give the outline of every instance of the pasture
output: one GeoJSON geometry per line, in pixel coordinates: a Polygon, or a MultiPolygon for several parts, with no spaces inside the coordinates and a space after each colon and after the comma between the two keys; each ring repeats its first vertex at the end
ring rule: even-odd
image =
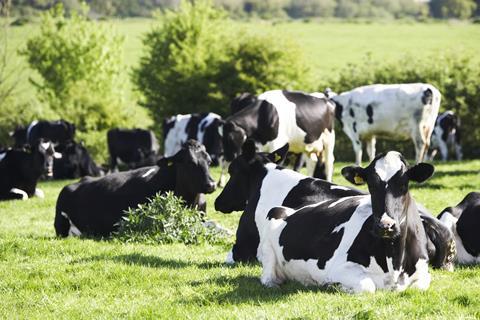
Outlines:
{"type": "MultiPolygon", "coordinates": [[[[73,319],[86,318],[147,318],[158,319],[183,318],[214,319],[234,318],[243,319],[268,318],[272,319],[287,318],[317,319],[334,318],[381,319],[393,317],[397,319],[480,319],[480,267],[458,267],[454,273],[432,270],[432,283],[428,291],[421,292],[410,289],[402,293],[378,292],[374,295],[350,295],[331,288],[322,289],[302,286],[290,282],[278,289],[264,289],[259,282],[261,267],[257,264],[230,267],[222,263],[230,246],[201,246],[124,244],[109,240],[103,241],[76,238],[58,239],[54,236],[53,221],[56,198],[62,186],[70,181],[40,182],[40,187],[45,191],[46,199],[0,202],[0,318],[52,319],[57,318],[73,319]]],[[[458,203],[469,191],[478,190],[480,183],[480,160],[458,162],[436,163],[436,172],[431,180],[422,185],[411,184],[415,198],[427,206],[434,214],[438,214],[444,207],[458,203]]],[[[214,212],[213,203],[221,190],[216,190],[208,199],[208,217],[233,230],[238,223],[239,213],[225,214],[214,212]]],[[[335,163],[334,183],[349,185],[338,173],[346,163],[335,163]]],[[[220,170],[213,168],[213,174],[216,179],[220,170]]]]}

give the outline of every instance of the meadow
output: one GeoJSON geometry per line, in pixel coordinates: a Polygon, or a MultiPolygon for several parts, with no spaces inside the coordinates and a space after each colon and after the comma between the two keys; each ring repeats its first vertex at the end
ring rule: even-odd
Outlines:
{"type": "MultiPolygon", "coordinates": [[[[56,198],[62,187],[71,181],[49,181],[39,183],[47,198],[24,201],[0,202],[0,318],[52,319],[56,318],[75,319],[138,318],[165,319],[176,318],[215,319],[295,318],[302,319],[344,318],[367,319],[480,319],[480,268],[473,266],[460,267],[453,273],[436,270],[432,271],[432,285],[428,291],[380,292],[374,294],[350,295],[331,288],[304,287],[295,283],[288,283],[277,289],[264,289],[259,282],[260,264],[245,264],[231,267],[223,263],[230,245],[211,245],[187,246],[179,244],[165,245],[124,244],[114,241],[71,238],[56,239],[53,227],[56,198]]],[[[480,26],[466,23],[438,23],[422,24],[403,22],[348,23],[332,21],[326,23],[276,22],[234,23],[255,33],[270,29],[295,39],[302,48],[319,77],[334,77],[337,70],[350,63],[361,63],[367,54],[377,61],[397,61],[408,55],[425,56],[450,50],[476,54],[480,51],[480,26]]],[[[436,215],[444,208],[456,204],[470,191],[480,189],[480,160],[468,160],[461,162],[437,163],[434,177],[422,185],[412,185],[413,195],[436,215]]],[[[38,24],[10,28],[8,47],[21,80],[18,92],[18,100],[28,100],[34,98],[35,92],[28,78],[38,79],[17,53],[31,35],[38,32],[38,24]]],[[[154,20],[130,20],[106,22],[125,37],[125,73],[137,64],[142,51],[141,36],[152,27],[154,20]]],[[[213,204],[221,189],[208,196],[208,217],[234,231],[241,213],[224,214],[214,211],[213,204]]],[[[334,183],[349,185],[339,174],[341,168],[349,163],[335,163],[334,183]]],[[[213,175],[218,178],[219,170],[214,167],[213,175]]]]}
{"type": "MultiPolygon", "coordinates": [[[[431,288],[425,292],[410,290],[401,293],[379,292],[373,294],[350,295],[331,288],[306,287],[290,282],[277,289],[263,288],[259,281],[261,270],[259,263],[228,266],[223,263],[230,245],[212,245],[186,246],[181,244],[163,245],[123,244],[115,241],[72,238],[60,239],[55,237],[53,225],[56,198],[62,186],[70,181],[40,182],[40,187],[45,191],[46,199],[0,202],[0,319],[21,318],[35,319],[132,318],[170,319],[174,318],[217,319],[295,318],[308,319],[343,318],[370,319],[480,319],[480,268],[473,266],[458,267],[454,273],[433,270],[431,288]]],[[[422,185],[411,185],[413,195],[436,215],[447,206],[456,204],[470,191],[477,190],[480,183],[480,160],[458,162],[437,163],[434,177],[422,185]]],[[[214,211],[213,203],[220,189],[208,196],[208,217],[235,231],[240,213],[224,214],[214,211]]],[[[338,173],[346,163],[336,163],[334,182],[349,185],[338,173]]],[[[218,178],[219,170],[214,167],[213,175],[218,178]]]]}

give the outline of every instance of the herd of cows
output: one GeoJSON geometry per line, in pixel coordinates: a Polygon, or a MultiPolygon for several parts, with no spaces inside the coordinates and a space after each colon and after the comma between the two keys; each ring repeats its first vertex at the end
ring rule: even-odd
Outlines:
{"type": "Polygon", "coordinates": [[[75,126],[67,121],[35,121],[12,132],[15,146],[0,151],[0,200],[25,199],[34,196],[43,197],[43,192],[36,187],[40,178],[81,179],[64,187],[57,198],[54,226],[58,237],[81,236],[108,237],[118,226],[126,209],[145,202],[157,193],[172,191],[189,205],[206,211],[205,194],[212,193],[218,185],[225,187],[215,201],[215,210],[225,213],[243,211],[237,228],[235,244],[227,256],[227,263],[261,261],[263,268],[261,282],[268,287],[277,286],[290,278],[305,284],[338,284],[348,292],[373,292],[378,289],[402,290],[408,287],[427,289],[430,283],[429,266],[452,270],[455,263],[480,263],[480,253],[480,192],[470,192],[458,206],[445,208],[436,219],[423,205],[414,200],[409,191],[409,182],[424,182],[433,175],[434,165],[422,162],[425,157],[432,159],[439,150],[443,161],[448,158],[448,146],[452,144],[458,160],[462,157],[458,118],[450,110],[439,115],[441,93],[430,84],[365,85],[337,95],[330,90],[320,93],[274,90],[256,96],[245,92],[231,102],[231,115],[224,119],[213,113],[171,116],[163,121],[163,155],[153,131],[138,129],[112,129],[106,133],[111,164],[102,168],[96,165],[83,145],[75,141],[75,126]],[[335,138],[334,123],[336,118],[352,142],[356,165],[343,168],[341,174],[353,185],[368,185],[368,192],[332,183],[335,138]],[[416,153],[416,165],[410,166],[401,154],[393,151],[376,155],[375,138],[412,139],[416,153]],[[210,164],[222,166],[221,178],[217,185],[209,173],[210,164]],[[362,168],[362,141],[366,143],[370,164],[362,168]],[[296,172],[306,163],[308,176],[296,172]],[[283,167],[294,159],[294,171],[283,167]],[[225,170],[228,166],[229,180],[225,183],[225,170]],[[118,172],[120,163],[128,170],[118,172]]]}

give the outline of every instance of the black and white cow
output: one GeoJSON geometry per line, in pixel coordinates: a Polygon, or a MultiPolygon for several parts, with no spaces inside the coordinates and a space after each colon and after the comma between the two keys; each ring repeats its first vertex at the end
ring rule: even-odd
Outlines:
{"type": "MultiPolygon", "coordinates": [[[[311,178],[277,165],[274,161],[281,162],[287,151],[288,145],[270,154],[256,153],[254,144],[250,139],[242,146],[243,153],[230,164],[230,180],[215,201],[215,209],[221,212],[228,213],[235,211],[244,211],[240,219],[236,235],[236,241],[232,249],[227,256],[227,263],[256,261],[259,242],[259,230],[263,229],[268,211],[275,206],[283,206],[295,209],[322,201],[357,195],[365,195],[365,192],[352,188],[333,184],[320,179],[311,178]]],[[[453,236],[449,230],[422,206],[418,205],[424,227],[428,236],[428,252],[432,266],[452,270],[453,268],[451,253],[454,242],[453,236]]]]}
{"type": "Polygon", "coordinates": [[[236,113],[254,103],[257,101],[257,97],[253,94],[246,92],[244,92],[237,96],[231,101],[230,108],[230,114],[232,115],[236,113]]]}
{"type": "Polygon", "coordinates": [[[54,159],[53,168],[53,175],[54,179],[73,179],[87,176],[91,176],[95,177],[99,176],[103,173],[93,160],[87,150],[82,144],[73,141],[70,142],[62,148],[58,150],[62,158],[54,159]]]}
{"type": "Polygon", "coordinates": [[[176,196],[182,197],[188,206],[195,206],[200,193],[212,193],[215,188],[215,184],[208,171],[211,160],[205,150],[204,146],[190,139],[174,156],[161,159],[158,166],[146,167],[130,171],[115,173],[99,178],[86,177],[76,183],[70,184],[63,188],[57,200],[54,226],[58,236],[66,237],[70,235],[107,236],[115,229],[126,209],[145,202],[159,192],[173,191],[176,196]]]}
{"type": "Polygon", "coordinates": [[[461,161],[463,156],[462,151],[460,143],[460,133],[459,129],[460,125],[460,122],[456,115],[451,111],[447,111],[442,113],[438,116],[436,121],[434,130],[431,139],[431,147],[432,151],[430,155],[430,158],[432,161],[439,149],[443,161],[448,160],[448,145],[454,147],[455,152],[457,160],[461,161]]]}
{"type": "Polygon", "coordinates": [[[395,139],[412,139],[415,145],[416,161],[420,163],[427,154],[430,143],[430,140],[438,113],[441,99],[441,94],[433,85],[421,83],[412,83],[410,84],[377,84],[359,87],[350,91],[336,95],[332,93],[327,94],[336,104],[336,117],[343,126],[343,130],[352,142],[356,158],[356,164],[360,165],[362,158],[362,140],[367,142],[367,151],[371,162],[375,156],[376,137],[395,139]]]}
{"type": "Polygon", "coordinates": [[[456,260],[458,263],[465,264],[476,264],[480,263],[480,192],[470,192],[457,206],[445,208],[438,217],[453,233],[455,237],[457,251],[456,260]]]}
{"type": "Polygon", "coordinates": [[[25,128],[20,127],[15,130],[12,136],[15,140],[15,146],[22,146],[24,143],[32,145],[41,139],[45,141],[52,141],[56,145],[61,145],[71,141],[74,139],[75,131],[75,126],[71,123],[65,120],[49,121],[44,120],[40,121],[36,120],[32,122],[25,128]]]}
{"type": "Polygon", "coordinates": [[[116,128],[108,130],[107,134],[107,141],[110,158],[110,168],[112,171],[116,171],[119,162],[126,164],[129,169],[131,169],[154,165],[158,159],[157,154],[159,150],[159,144],[153,132],[149,130],[139,129],[125,129],[116,128]]]}
{"type": "Polygon", "coordinates": [[[277,207],[270,210],[265,228],[261,231],[259,257],[263,267],[261,282],[268,287],[276,286],[288,279],[296,280],[306,285],[339,284],[342,289],[351,292],[374,292],[378,289],[387,289],[399,291],[412,287],[424,290],[428,289],[431,279],[428,268],[427,239],[415,201],[408,191],[409,181],[423,182],[433,174],[434,168],[431,164],[420,163],[410,168],[400,153],[391,151],[385,154],[378,155],[368,167],[364,168],[353,166],[344,168],[341,175],[356,185],[367,183],[370,194],[323,201],[297,210],[284,207],[277,207]]]}
{"type": "Polygon", "coordinates": [[[32,196],[44,197],[42,190],[36,188],[37,182],[42,175],[51,169],[51,166],[55,152],[52,142],[44,142],[40,140],[31,147],[8,149],[0,154],[0,200],[7,200],[20,199],[25,200],[32,196]]]}
{"type": "Polygon", "coordinates": [[[205,145],[207,152],[212,159],[213,165],[219,165],[221,161],[220,157],[223,152],[221,138],[219,130],[219,126],[221,125],[221,117],[217,114],[209,112],[211,113],[177,115],[165,119],[163,124],[164,142],[164,155],[168,157],[176,153],[180,148],[183,143],[189,139],[194,139],[205,145]]]}
{"type": "Polygon", "coordinates": [[[333,151],[335,142],[334,123],[334,104],[327,98],[301,92],[281,90],[275,90],[262,93],[254,103],[227,118],[223,126],[223,143],[225,159],[230,162],[240,153],[242,144],[249,138],[260,144],[264,152],[272,152],[289,143],[291,152],[298,153],[303,153],[307,155],[307,169],[309,176],[314,173],[317,161],[322,159],[325,164],[325,175],[327,180],[331,181],[333,173],[333,164],[334,160],[333,151]]]}

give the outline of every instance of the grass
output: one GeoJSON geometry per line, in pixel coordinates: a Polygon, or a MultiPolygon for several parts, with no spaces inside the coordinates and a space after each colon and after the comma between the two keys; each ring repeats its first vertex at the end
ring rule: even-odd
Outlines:
{"type": "MultiPolygon", "coordinates": [[[[52,319],[57,318],[73,319],[88,318],[144,318],[161,319],[180,318],[211,319],[294,318],[311,319],[334,318],[380,319],[393,317],[397,319],[480,319],[480,267],[459,267],[455,272],[433,271],[432,286],[425,292],[410,290],[402,293],[380,292],[375,294],[349,295],[332,289],[306,288],[291,282],[278,289],[263,289],[258,279],[261,271],[259,265],[242,265],[230,267],[223,263],[228,246],[206,246],[122,244],[112,241],[98,241],[78,238],[58,239],[54,236],[53,224],[55,201],[61,187],[70,181],[54,181],[39,184],[46,194],[46,199],[32,199],[24,202],[18,201],[0,202],[0,318],[52,319]]],[[[437,214],[445,207],[457,203],[469,192],[480,186],[480,160],[438,164],[435,176],[424,185],[412,186],[414,197],[437,214]]],[[[225,215],[214,211],[212,203],[221,190],[208,196],[209,217],[232,229],[238,224],[239,213],[225,215]]],[[[339,174],[340,168],[346,164],[337,163],[334,181],[341,184],[348,184],[339,174]]],[[[214,175],[218,176],[218,170],[214,169],[214,175]]]]}

